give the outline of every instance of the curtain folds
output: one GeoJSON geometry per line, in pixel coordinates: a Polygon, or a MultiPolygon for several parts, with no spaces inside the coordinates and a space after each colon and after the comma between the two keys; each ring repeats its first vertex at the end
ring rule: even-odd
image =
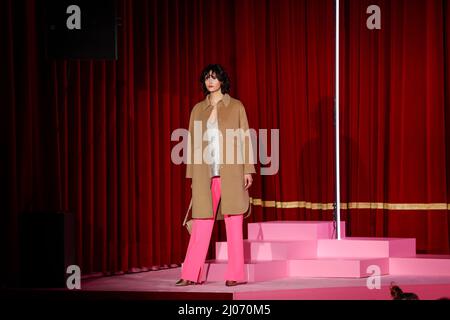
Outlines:
{"type": "MultiPolygon", "coordinates": [[[[6,0],[0,3],[1,118],[2,146],[7,151],[1,165],[4,209],[1,215],[2,249],[10,258],[0,272],[15,276],[19,259],[18,244],[19,217],[22,212],[67,211],[75,213],[76,259],[83,273],[100,272],[107,274],[136,271],[182,263],[189,237],[181,225],[190,197],[190,182],[184,178],[185,167],[171,162],[171,150],[179,142],[171,141],[172,131],[187,127],[191,108],[203,98],[198,79],[201,69],[208,63],[222,63],[231,78],[231,95],[245,104],[250,127],[257,129],[279,130],[279,169],[276,175],[255,177],[251,193],[254,202],[253,215],[244,222],[275,220],[333,220],[334,184],[334,0],[228,1],[178,0],[119,0],[118,61],[45,60],[45,22],[40,1],[6,0]]],[[[363,0],[341,0],[341,90],[340,113],[342,218],[347,221],[348,236],[415,237],[420,252],[448,253],[450,223],[448,210],[450,190],[448,166],[450,153],[449,74],[450,9],[446,0],[377,0],[381,10],[382,30],[368,30],[366,8],[375,2],[363,0]]],[[[220,222],[212,235],[212,242],[225,239],[225,226],[220,222]]],[[[268,141],[269,153],[274,149],[268,141]]]]}

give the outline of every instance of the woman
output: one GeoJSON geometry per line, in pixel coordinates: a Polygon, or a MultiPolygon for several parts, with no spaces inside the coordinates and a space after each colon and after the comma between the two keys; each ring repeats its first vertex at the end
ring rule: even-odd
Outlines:
{"type": "Polygon", "coordinates": [[[227,74],[221,66],[217,64],[205,66],[201,74],[200,81],[206,98],[194,106],[190,116],[189,133],[188,161],[186,177],[192,179],[192,217],[194,221],[191,235],[180,279],[175,285],[180,286],[185,286],[199,283],[207,253],[215,219],[225,219],[228,249],[228,266],[225,277],[227,287],[245,283],[243,243],[243,214],[249,209],[249,199],[248,190],[252,183],[252,173],[255,173],[251,143],[249,136],[249,128],[244,106],[240,101],[229,96],[230,83],[227,74]]]}

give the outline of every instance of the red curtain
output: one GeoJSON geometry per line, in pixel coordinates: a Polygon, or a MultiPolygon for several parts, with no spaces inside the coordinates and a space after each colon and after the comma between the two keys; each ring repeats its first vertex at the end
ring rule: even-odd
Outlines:
{"type": "Polygon", "coordinates": [[[342,198],[350,207],[345,216],[352,235],[407,237],[417,238],[417,246],[420,251],[435,253],[449,252],[449,230],[448,197],[450,189],[450,177],[448,171],[450,138],[449,121],[449,53],[448,49],[450,12],[447,1],[364,1],[348,0],[342,8],[341,92],[342,98],[340,116],[342,120],[341,140],[342,144],[342,198]],[[381,30],[370,30],[365,26],[369,15],[365,9],[376,3],[381,8],[381,30]]]}
{"type": "MultiPolygon", "coordinates": [[[[14,276],[18,261],[17,242],[18,218],[21,212],[48,210],[72,211],[76,217],[76,259],[83,273],[97,272],[110,273],[146,270],[154,266],[170,266],[183,260],[189,236],[181,224],[190,196],[190,182],[184,178],[185,167],[171,163],[171,150],[178,142],[171,142],[171,133],[178,128],[187,128],[190,110],[202,97],[198,81],[199,72],[207,63],[222,63],[232,79],[231,95],[241,100],[246,106],[250,127],[258,129],[280,129],[280,166],[276,176],[256,176],[251,192],[254,202],[253,215],[245,222],[273,220],[329,220],[333,219],[334,185],[334,0],[231,1],[139,0],[117,1],[121,22],[118,35],[119,59],[115,61],[53,61],[44,59],[44,19],[39,2],[5,0],[0,5],[0,29],[1,93],[4,103],[1,113],[2,144],[7,153],[1,166],[5,208],[2,215],[2,245],[10,257],[5,272],[14,276]]],[[[347,222],[347,235],[416,237],[420,251],[449,253],[448,187],[447,156],[450,150],[449,103],[448,1],[342,1],[341,56],[341,166],[343,217],[347,222]],[[382,30],[366,29],[367,7],[375,3],[381,7],[382,30]]],[[[211,242],[225,239],[224,223],[218,223],[211,242]]]]}

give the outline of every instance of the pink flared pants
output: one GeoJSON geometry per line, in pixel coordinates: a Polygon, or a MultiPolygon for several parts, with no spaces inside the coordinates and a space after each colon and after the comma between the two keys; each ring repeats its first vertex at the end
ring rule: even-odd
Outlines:
{"type": "MultiPolygon", "coordinates": [[[[195,219],[192,227],[192,231],[184,263],[182,267],[181,278],[185,280],[200,282],[203,268],[208,250],[217,210],[221,194],[221,182],[220,177],[213,177],[211,183],[211,187],[214,217],[207,219],[195,219]]],[[[224,215],[226,230],[228,253],[228,263],[227,270],[224,276],[224,280],[245,281],[244,268],[243,235],[243,214],[237,215],[224,215]]]]}

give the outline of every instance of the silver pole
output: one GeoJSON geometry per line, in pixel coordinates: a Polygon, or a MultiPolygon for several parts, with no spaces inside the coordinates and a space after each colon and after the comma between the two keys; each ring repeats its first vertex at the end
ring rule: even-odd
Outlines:
{"type": "Polygon", "coordinates": [[[337,235],[336,235],[338,240],[341,240],[340,208],[340,160],[339,125],[339,29],[340,31],[339,24],[340,1],[336,0],[336,7],[335,18],[336,24],[335,28],[336,32],[335,47],[335,86],[335,132],[336,158],[336,198],[336,213],[337,235]]]}

